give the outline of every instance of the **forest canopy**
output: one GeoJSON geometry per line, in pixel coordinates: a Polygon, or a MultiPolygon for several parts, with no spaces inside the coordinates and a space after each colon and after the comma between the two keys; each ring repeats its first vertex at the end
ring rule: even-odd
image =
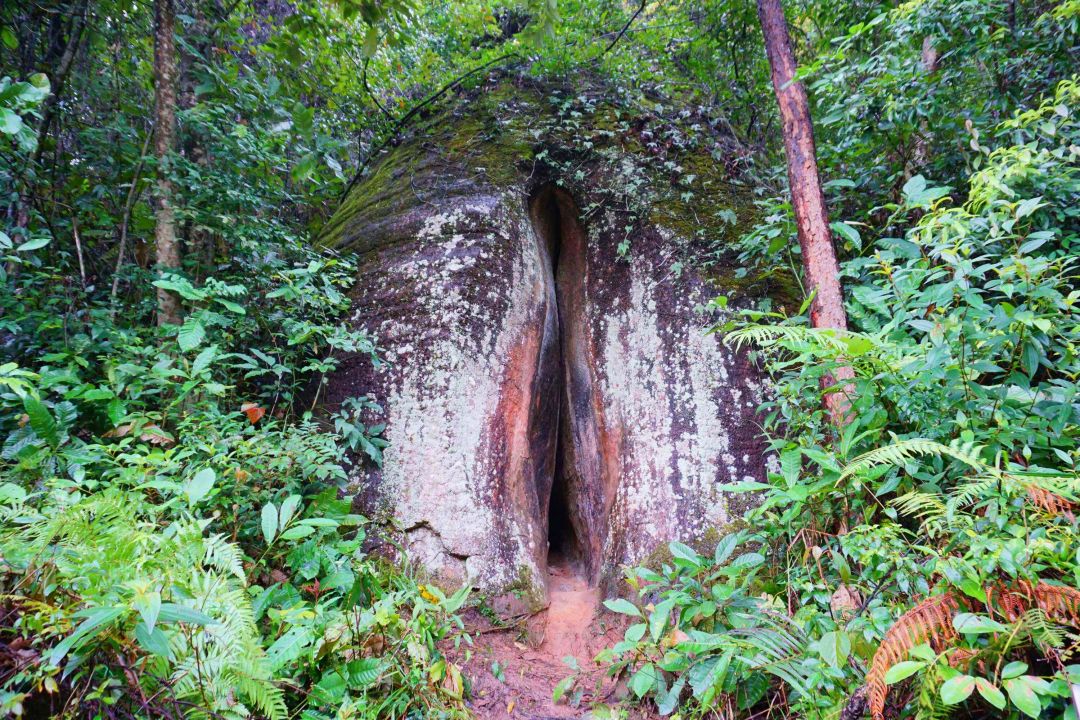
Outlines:
{"type": "MultiPolygon", "coordinates": [[[[326,379],[349,357],[380,364],[379,339],[347,323],[364,276],[357,258],[317,242],[347,191],[407,138],[423,140],[448,106],[479,102],[494,78],[542,88],[558,121],[591,144],[585,111],[597,87],[622,118],[663,118],[664,132],[634,140],[690,218],[694,268],[733,267],[710,309],[723,309],[742,284],[771,281],[791,294],[791,306],[765,298],[710,329],[769,373],[771,388],[759,411],[771,467],[767,480],[727,486],[753,509],[704,548],[674,542],[657,562],[632,568],[605,606],[627,623],[594,664],[626,687],[619,697],[593,694],[586,670],[570,666],[552,701],[596,717],[767,718],[945,717],[1078,718],[1080,690],[1080,474],[1080,269],[1080,0],[777,0],[466,0],[445,2],[237,0],[25,0],[0,7],[0,713],[23,717],[376,718],[477,717],[471,679],[456,659],[478,638],[463,617],[490,611],[483,594],[437,586],[403,556],[370,551],[371,522],[339,490],[351,465],[384,461],[383,398],[361,393],[329,412],[319,405],[326,379]],[[792,153],[790,93],[803,90],[820,220],[816,236],[835,258],[826,278],[815,274],[792,153]],[[777,56],[761,26],[771,7],[790,40],[796,74],[777,83],[777,56]],[[748,190],[743,206],[718,206],[694,167],[722,173],[748,190]],[[833,282],[842,324],[818,322],[827,289],[833,282]]],[[[642,187],[630,180],[617,190],[629,207],[642,187]]]]}

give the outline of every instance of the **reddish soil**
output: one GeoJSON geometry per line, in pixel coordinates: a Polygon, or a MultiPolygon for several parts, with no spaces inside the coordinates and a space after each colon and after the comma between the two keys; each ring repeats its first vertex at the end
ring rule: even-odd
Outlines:
{"type": "MultiPolygon", "coordinates": [[[[559,720],[585,717],[594,703],[614,704],[625,695],[625,685],[606,677],[604,669],[593,662],[595,654],[622,639],[622,624],[617,616],[601,612],[599,589],[588,585],[572,565],[556,561],[549,569],[549,606],[544,611],[505,627],[496,626],[478,612],[470,611],[465,617],[473,642],[471,649],[465,644],[450,653],[472,685],[470,707],[479,720],[559,720]],[[559,682],[575,672],[562,660],[568,656],[575,658],[580,668],[577,681],[557,705],[552,700],[553,691],[559,682]]],[[[643,719],[649,715],[632,714],[630,718],[643,719]]]]}

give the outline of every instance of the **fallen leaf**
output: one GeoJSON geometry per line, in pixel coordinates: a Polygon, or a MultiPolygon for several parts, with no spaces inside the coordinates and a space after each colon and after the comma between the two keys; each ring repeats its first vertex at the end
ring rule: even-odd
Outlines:
{"type": "Polygon", "coordinates": [[[266,410],[256,403],[247,402],[242,404],[240,410],[244,413],[251,424],[256,424],[265,414],[266,410]]]}

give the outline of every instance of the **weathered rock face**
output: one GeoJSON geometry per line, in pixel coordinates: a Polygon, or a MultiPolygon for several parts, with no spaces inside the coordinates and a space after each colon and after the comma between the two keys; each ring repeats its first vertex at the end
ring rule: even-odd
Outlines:
{"type": "MultiPolygon", "coordinates": [[[[327,388],[328,403],[371,393],[385,407],[387,449],[383,468],[358,467],[352,479],[364,510],[389,509],[401,524],[411,556],[449,584],[466,580],[489,590],[522,590],[531,601],[543,602],[547,563],[555,556],[575,562],[592,581],[612,577],[620,564],[639,562],[671,539],[693,542],[740,516],[721,489],[725,483],[764,478],[764,450],[754,409],[761,399],[761,379],[748,359],[705,332],[719,317],[701,310],[716,294],[735,291],[683,267],[695,244],[659,211],[664,193],[643,189],[632,203],[619,193],[626,176],[646,176],[659,161],[638,162],[648,130],[627,122],[582,141],[580,122],[567,134],[562,114],[548,110],[543,94],[500,81],[485,96],[443,115],[417,136],[437,138],[396,147],[354,188],[324,234],[325,242],[361,257],[353,322],[376,337],[386,363],[375,369],[363,358],[346,358],[327,388]]],[[[721,171],[701,180],[704,195],[723,193],[729,207],[740,202],[734,182],[721,171]]],[[[594,123],[611,119],[610,109],[592,104],[594,123]]]]}

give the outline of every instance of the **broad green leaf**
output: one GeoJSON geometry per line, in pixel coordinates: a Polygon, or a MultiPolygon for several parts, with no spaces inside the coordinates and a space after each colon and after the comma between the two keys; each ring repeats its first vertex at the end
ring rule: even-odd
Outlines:
{"type": "Polygon", "coordinates": [[[107,606],[93,608],[80,612],[75,615],[84,618],[69,636],[52,648],[47,657],[50,665],[56,666],[73,648],[81,647],[83,641],[99,634],[110,624],[127,611],[124,607],[107,606]]]}
{"type": "Polygon", "coordinates": [[[47,237],[38,237],[40,238],[35,238],[19,245],[16,249],[17,252],[27,252],[43,248],[51,242],[51,238],[47,237]]]}
{"type": "Polygon", "coordinates": [[[189,318],[180,328],[177,335],[177,339],[180,349],[185,352],[193,349],[197,347],[205,340],[206,334],[205,329],[201,323],[196,320],[189,318]]]}
{"type": "Polygon", "coordinates": [[[658,671],[652,663],[647,663],[631,676],[629,683],[630,690],[634,693],[637,698],[642,698],[651,690],[655,687],[658,676],[658,671]]]}
{"type": "Polygon", "coordinates": [[[211,468],[203,468],[185,484],[184,491],[190,505],[194,505],[204,498],[213,486],[216,480],[216,472],[211,468]]]}
{"type": "Polygon", "coordinates": [[[940,696],[943,702],[950,705],[961,703],[971,695],[975,688],[975,678],[965,674],[960,674],[945,681],[940,688],[940,696]]]}
{"type": "Polygon", "coordinates": [[[313,527],[306,525],[297,525],[286,530],[280,534],[280,538],[286,540],[294,540],[303,538],[309,536],[315,532],[313,527]]]}
{"type": "Polygon", "coordinates": [[[211,345],[201,351],[192,364],[190,374],[194,376],[200,373],[211,365],[216,358],[218,350],[217,345],[211,345]]]}
{"type": "Polygon", "coordinates": [[[647,628],[645,623],[636,623],[627,628],[624,635],[624,639],[635,644],[643,638],[647,628]]]}
{"type": "Polygon", "coordinates": [[[186,606],[174,603],[162,603],[158,618],[158,622],[178,622],[198,625],[202,626],[216,624],[216,620],[202,612],[186,606]]]}
{"type": "Polygon", "coordinates": [[[284,529],[292,518],[302,498],[300,495],[294,494],[289,496],[282,502],[279,514],[278,526],[279,531],[284,529]]]}
{"type": "Polygon", "coordinates": [[[132,607],[138,611],[148,631],[152,633],[157,621],[162,606],[160,594],[157,590],[144,593],[137,593],[132,602],[132,607]]]}
{"type": "Polygon", "coordinates": [[[958,613],[953,620],[954,627],[960,632],[967,634],[985,634],[1006,631],[1005,626],[987,617],[970,613],[958,613]]]}
{"type": "Polygon", "coordinates": [[[1024,674],[1028,669],[1028,664],[1020,661],[1011,661],[1002,668],[1001,678],[1005,679],[1009,679],[1017,677],[1024,674]]]}
{"type": "Polygon", "coordinates": [[[604,605],[607,609],[613,612],[636,617],[643,617],[641,611],[632,603],[625,599],[617,598],[618,599],[605,600],[604,605]]]}
{"type": "Polygon", "coordinates": [[[1003,710],[1006,706],[1007,702],[1003,692],[984,678],[976,678],[976,687],[980,695],[989,703],[998,709],[1003,710]]]}
{"type": "Polygon", "coordinates": [[[170,655],[170,648],[168,638],[161,629],[156,627],[152,630],[148,630],[144,622],[139,622],[135,628],[135,633],[136,641],[147,651],[158,656],[168,658],[170,655]]]}
{"type": "Polygon", "coordinates": [[[927,662],[917,661],[902,661],[889,668],[884,677],[886,684],[893,684],[901,681],[913,675],[927,666],[927,662]]]}
{"type": "Polygon", "coordinates": [[[714,555],[714,564],[720,565],[726,562],[735,549],[743,541],[744,535],[741,531],[729,534],[722,538],[717,545],[714,555]]]}
{"type": "Polygon", "coordinates": [[[24,409],[29,419],[29,425],[36,435],[53,447],[57,446],[60,440],[58,428],[55,420],[45,405],[35,396],[28,394],[23,396],[24,409]]]}
{"type": "Polygon", "coordinates": [[[701,556],[689,546],[677,541],[669,543],[669,549],[675,559],[682,560],[697,566],[701,566],[701,556]]]}
{"type": "Polygon", "coordinates": [[[1004,685],[1010,701],[1022,712],[1032,718],[1038,719],[1041,712],[1041,703],[1032,686],[1028,681],[1028,676],[1023,676],[1004,681],[1004,685]]]}
{"type": "Polygon", "coordinates": [[[845,222],[834,222],[830,224],[832,230],[858,250],[862,250],[862,240],[858,230],[845,222]]]}
{"type": "Polygon", "coordinates": [[[830,665],[835,668],[840,668],[846,663],[851,649],[851,643],[848,634],[843,631],[832,631],[823,635],[816,645],[822,658],[830,665]]]}
{"type": "Polygon", "coordinates": [[[261,509],[261,527],[262,533],[267,544],[272,543],[277,534],[278,526],[278,512],[276,506],[272,503],[268,503],[261,509]]]}
{"type": "Polygon", "coordinates": [[[575,683],[577,676],[575,675],[571,675],[564,678],[557,683],[552,694],[552,702],[558,704],[563,697],[575,683]]]}
{"type": "Polygon", "coordinates": [[[654,642],[658,642],[665,629],[670,618],[671,609],[675,601],[671,599],[658,603],[650,614],[649,619],[649,626],[650,634],[654,642]]]}

